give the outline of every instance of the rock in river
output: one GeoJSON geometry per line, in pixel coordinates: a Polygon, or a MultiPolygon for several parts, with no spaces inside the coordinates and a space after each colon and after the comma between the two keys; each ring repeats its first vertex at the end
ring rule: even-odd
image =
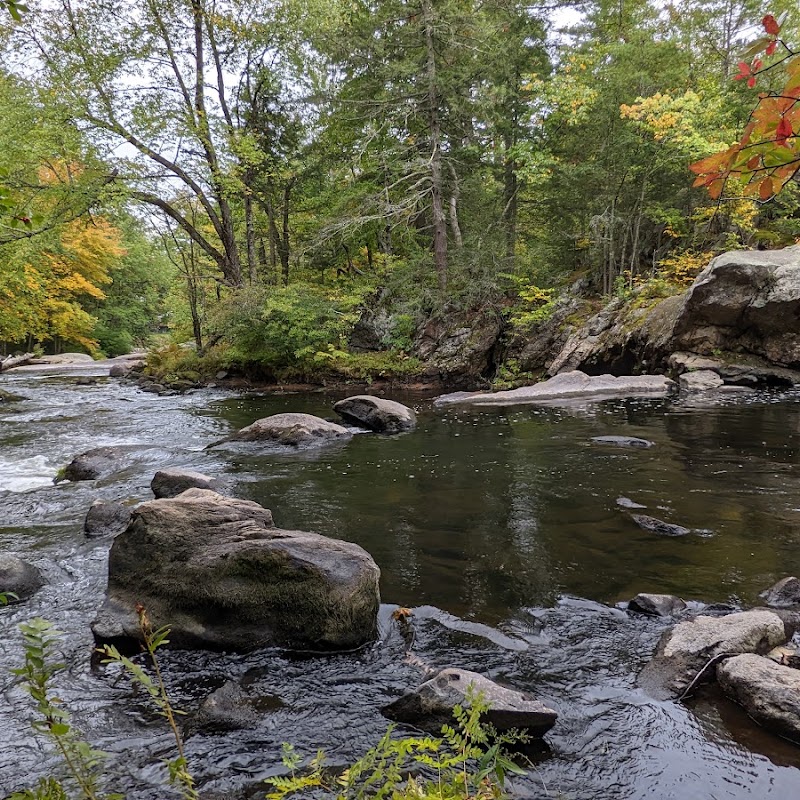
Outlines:
{"type": "Polygon", "coordinates": [[[541,737],[554,726],[558,713],[523,692],[504,687],[477,673],[457,668],[443,670],[425,682],[415,691],[405,695],[382,709],[383,713],[391,720],[413,724],[428,730],[440,732],[442,723],[451,723],[454,705],[467,705],[467,693],[469,689],[476,694],[481,693],[489,708],[481,718],[500,732],[514,728],[536,737],[541,737]]]}
{"type": "Polygon", "coordinates": [[[591,441],[596,444],[620,447],[641,448],[649,448],[654,446],[654,442],[641,438],[615,435],[593,437],[591,441]]]}
{"type": "Polygon", "coordinates": [[[636,514],[632,514],[631,517],[636,524],[642,529],[666,536],[683,536],[691,533],[690,529],[684,527],[676,524],[666,522],[646,515],[636,514]]]}
{"type": "Polygon", "coordinates": [[[44,585],[44,581],[38,568],[32,564],[10,553],[0,553],[0,592],[7,593],[13,593],[19,600],[23,600],[31,596],[44,585]]]}
{"type": "MultiPolygon", "coordinates": [[[[106,477],[138,460],[144,460],[151,456],[155,457],[159,452],[159,448],[146,445],[119,445],[95,448],[78,455],[65,467],[63,475],[64,479],[75,481],[95,480],[106,477]]],[[[164,451],[160,452],[168,456],[164,451]]]]}
{"type": "Polygon", "coordinates": [[[673,595],[641,593],[630,600],[628,604],[628,610],[653,616],[668,617],[677,615],[686,609],[686,603],[680,598],[673,595]]]}
{"type": "Polygon", "coordinates": [[[131,509],[117,502],[109,502],[97,500],[91,505],[84,521],[84,532],[87,537],[95,538],[115,536],[125,530],[130,521],[132,513],[131,509]]]}
{"type": "Polygon", "coordinates": [[[334,404],[334,411],[346,421],[380,433],[393,434],[411,430],[416,426],[416,415],[414,411],[403,404],[390,400],[369,395],[361,395],[346,398],[334,404]]]}
{"type": "Polygon", "coordinates": [[[794,629],[776,613],[765,610],[753,610],[720,617],[699,616],[691,620],[682,622],[663,634],[653,658],[645,667],[639,678],[639,684],[659,700],[679,697],[703,670],[708,669],[707,679],[713,678],[714,659],[721,656],[748,653],[765,653],[788,640],[793,635],[794,629]]]}
{"type": "Polygon", "coordinates": [[[779,664],[770,659],[755,654],[744,654],[725,660],[717,669],[718,681],[727,695],[742,706],[753,719],[765,727],[800,743],[800,670],[779,664]]]}
{"type": "Polygon", "coordinates": [[[217,490],[217,483],[214,478],[194,471],[182,469],[165,469],[157,471],[151,483],[151,488],[156,498],[169,498],[174,497],[191,488],[196,488],[217,490]]]}
{"type": "Polygon", "coordinates": [[[357,545],[307,532],[280,530],[273,525],[271,512],[254,502],[225,497],[212,491],[193,488],[174,498],[149,501],[137,506],[127,529],[115,539],[110,553],[107,599],[92,626],[97,641],[129,646],[140,637],[135,606],[144,605],[155,628],[167,624],[171,629],[170,642],[173,647],[245,650],[271,645],[325,649],[355,648],[374,638],[377,623],[379,569],[369,554],[357,545]]]}
{"type": "Polygon", "coordinates": [[[259,420],[233,434],[229,440],[236,441],[265,441],[277,444],[297,447],[322,445],[336,441],[347,441],[353,434],[344,427],[312,415],[301,413],[279,413],[259,420]]]}
{"type": "Polygon", "coordinates": [[[764,599],[767,606],[778,608],[789,608],[795,606],[800,606],[800,580],[796,577],[790,576],[782,579],[761,595],[764,599]]]}

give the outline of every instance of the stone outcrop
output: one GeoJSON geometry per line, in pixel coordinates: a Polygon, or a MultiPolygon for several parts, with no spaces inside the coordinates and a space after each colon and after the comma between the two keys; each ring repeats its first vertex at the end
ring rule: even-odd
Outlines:
{"type": "Polygon", "coordinates": [[[309,414],[288,412],[277,414],[260,419],[229,437],[226,441],[238,441],[263,442],[292,447],[310,447],[346,441],[352,437],[352,433],[342,426],[309,414]]]}
{"type": "Polygon", "coordinates": [[[646,614],[650,616],[669,617],[676,616],[682,612],[687,608],[686,604],[682,599],[673,595],[645,593],[641,593],[632,598],[628,603],[628,609],[635,612],[646,614]]]}
{"type": "Polygon", "coordinates": [[[453,405],[480,405],[501,406],[534,403],[550,404],[580,400],[600,400],[612,397],[666,397],[675,389],[675,383],[662,375],[616,376],[609,375],[591,376],[577,370],[560,374],[541,383],[512,390],[495,392],[460,392],[439,396],[433,404],[438,407],[453,405]]]}
{"type": "Polygon", "coordinates": [[[419,688],[386,706],[382,711],[391,720],[414,724],[424,729],[440,732],[442,724],[452,724],[453,709],[456,705],[469,706],[468,692],[480,693],[488,708],[481,718],[500,732],[515,728],[534,737],[541,737],[554,726],[557,718],[557,712],[526,694],[517,690],[504,687],[477,673],[457,668],[449,668],[442,671],[422,684],[419,688]]]}
{"type": "Polygon", "coordinates": [[[174,497],[191,488],[209,489],[218,491],[218,484],[214,478],[198,472],[182,469],[164,469],[156,472],[151,484],[151,488],[156,498],[169,498],[174,497]]]}
{"type": "Polygon", "coordinates": [[[246,650],[271,645],[320,649],[355,648],[373,639],[376,631],[379,569],[369,554],[357,545],[306,532],[280,530],[274,526],[270,511],[253,502],[227,497],[195,487],[174,498],[149,501],[137,507],[126,530],[115,539],[110,552],[107,598],[92,627],[97,641],[128,645],[141,638],[135,607],[142,603],[155,627],[170,626],[171,647],[246,650]]]}
{"type": "Polygon", "coordinates": [[[800,670],[780,664],[768,658],[752,654],[742,654],[724,661],[717,667],[717,678],[725,693],[744,708],[749,716],[766,728],[800,743],[800,670]]]}
{"type": "Polygon", "coordinates": [[[346,421],[379,433],[394,434],[412,430],[416,425],[416,415],[413,410],[398,402],[369,395],[359,395],[340,400],[334,404],[334,411],[346,421]]]}
{"type": "Polygon", "coordinates": [[[639,684],[658,699],[678,698],[697,678],[713,679],[716,659],[724,656],[751,653],[762,654],[787,641],[795,630],[777,614],[766,610],[753,610],[720,617],[702,616],[677,624],[673,629],[663,634],[654,656],[639,676],[639,684]]]}
{"type": "MultiPolygon", "coordinates": [[[[11,553],[0,553],[0,592],[14,594],[19,602],[28,598],[44,585],[44,580],[38,568],[32,564],[11,553]]],[[[10,602],[14,602],[14,598],[9,598],[10,602]]]]}
{"type": "Polygon", "coordinates": [[[83,528],[86,536],[92,538],[102,538],[115,536],[125,530],[131,519],[132,512],[130,508],[117,502],[110,502],[97,500],[90,507],[85,519],[83,528]]]}

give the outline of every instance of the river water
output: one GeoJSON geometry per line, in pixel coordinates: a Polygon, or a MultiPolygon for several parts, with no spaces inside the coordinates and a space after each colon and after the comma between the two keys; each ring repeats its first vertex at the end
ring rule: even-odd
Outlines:
{"type": "Polygon", "coordinates": [[[1,376],[0,386],[27,399],[0,407],[0,545],[40,565],[49,583],[30,601],[0,610],[0,797],[58,771],[58,760],[30,731],[31,705],[9,671],[22,660],[17,623],[43,615],[65,633],[60,647],[66,667],[56,678],[58,690],[82,732],[109,756],[107,768],[113,785],[133,800],[164,797],[162,759],[174,756],[162,721],[114,670],[92,666],[89,623],[102,600],[109,543],[84,538],[82,519],[96,497],[133,503],[150,498],[149,481],[160,466],[184,466],[223,478],[237,495],[269,506],[279,527],[310,530],[356,542],[371,552],[383,572],[380,641],[356,654],[320,655],[263,650],[244,655],[198,652],[163,652],[162,665],[177,706],[191,713],[209,693],[229,680],[239,681],[263,708],[258,722],[244,732],[189,735],[186,752],[205,798],[263,796],[263,778],[280,773],[280,746],[286,740],[308,755],[323,747],[332,766],[345,765],[375,743],[387,726],[378,708],[420,682],[422,671],[404,658],[410,643],[417,658],[433,667],[462,666],[528,691],[560,711],[559,721],[547,738],[550,750],[510,788],[517,797],[580,800],[782,798],[800,793],[800,748],[762,731],[734,706],[709,690],[687,704],[654,701],[635,687],[636,674],[651,654],[666,623],[626,613],[622,603],[640,591],[677,593],[699,609],[703,603],[757,604],[758,593],[785,574],[800,574],[800,393],[734,395],[717,402],[611,401],[587,406],[434,411],[429,400],[396,396],[417,408],[420,424],[414,433],[391,438],[359,433],[346,446],[297,454],[260,453],[252,447],[203,449],[232,431],[268,414],[291,410],[331,416],[332,397],[321,393],[249,396],[213,390],[162,398],[102,377],[92,386],[76,386],[76,376],[100,371],[90,365],[66,375],[21,370],[1,376]],[[122,471],[103,481],[52,485],[57,470],[83,450],[108,444],[147,444],[122,471]],[[647,507],[643,512],[693,529],[680,539],[640,530],[617,501],[621,496],[647,507]],[[650,450],[594,446],[593,435],[636,435],[656,442],[650,450]],[[389,616],[397,604],[414,608],[410,629],[403,630],[389,616]]]}

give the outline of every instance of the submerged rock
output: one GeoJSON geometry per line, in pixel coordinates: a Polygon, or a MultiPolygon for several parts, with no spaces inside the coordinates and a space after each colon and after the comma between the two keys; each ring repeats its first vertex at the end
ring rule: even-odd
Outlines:
{"type": "Polygon", "coordinates": [[[557,712],[525,693],[504,687],[477,673],[457,668],[443,670],[425,682],[416,691],[407,694],[383,708],[382,712],[391,720],[413,724],[439,733],[443,724],[452,722],[453,708],[457,705],[468,705],[467,695],[469,690],[476,694],[480,693],[489,707],[481,718],[500,732],[512,729],[517,729],[535,737],[541,737],[553,727],[557,718],[557,712]]]}
{"type": "Polygon", "coordinates": [[[165,469],[157,471],[151,483],[151,488],[156,498],[169,498],[174,497],[191,488],[196,488],[217,490],[217,481],[213,478],[204,474],[185,469],[165,469]]]}
{"type": "Polygon", "coordinates": [[[107,598],[92,627],[97,641],[124,644],[141,638],[135,606],[142,603],[155,627],[171,626],[170,643],[172,647],[247,650],[270,645],[331,649],[354,648],[374,639],[377,624],[379,569],[369,554],[357,545],[306,532],[280,530],[273,525],[271,512],[254,502],[225,497],[212,491],[193,488],[174,498],[149,501],[138,506],[127,529],[114,540],[110,555],[107,598]]]}
{"type": "Polygon", "coordinates": [[[390,400],[369,395],[352,396],[334,403],[333,410],[347,421],[380,433],[393,434],[411,430],[416,426],[416,415],[414,411],[403,404],[390,400]]]}
{"type": "Polygon", "coordinates": [[[86,536],[92,538],[109,537],[117,535],[125,529],[130,521],[132,513],[130,508],[119,503],[96,500],[90,507],[85,519],[83,528],[86,536]]]}
{"type": "Polygon", "coordinates": [[[294,447],[322,445],[337,441],[346,441],[352,437],[352,433],[342,426],[312,415],[301,413],[281,413],[260,419],[229,437],[233,441],[262,441],[294,447]]]}
{"type": "Polygon", "coordinates": [[[619,496],[616,500],[616,504],[622,508],[631,509],[642,509],[647,508],[647,506],[636,502],[628,497],[623,496],[619,496]]]}
{"type": "Polygon", "coordinates": [[[596,444],[615,446],[620,447],[643,448],[648,448],[653,447],[655,443],[649,440],[636,437],[621,436],[615,435],[592,437],[591,441],[596,444]]]}
{"type": "Polygon", "coordinates": [[[780,664],[768,658],[752,654],[744,654],[726,660],[717,667],[717,678],[725,693],[733,700],[742,706],[751,717],[766,728],[800,743],[800,670],[780,664]]]}
{"type": "Polygon", "coordinates": [[[236,682],[229,681],[210,694],[203,702],[188,726],[190,732],[217,733],[244,729],[252,726],[258,720],[258,715],[253,707],[252,700],[236,682]]]}
{"type": "Polygon", "coordinates": [[[632,514],[631,517],[636,524],[642,529],[666,536],[683,536],[691,533],[691,530],[682,526],[675,524],[666,522],[656,518],[645,515],[637,514],[632,514]]]}
{"type": "Polygon", "coordinates": [[[534,385],[511,390],[491,393],[485,392],[460,392],[437,397],[433,405],[438,407],[458,404],[481,405],[509,405],[533,403],[552,403],[556,401],[591,400],[600,400],[611,397],[665,397],[675,390],[675,382],[661,375],[614,376],[610,375],[591,376],[577,370],[561,373],[550,379],[534,385]]]}
{"type": "MultiPolygon", "coordinates": [[[[0,553],[0,593],[12,593],[21,601],[31,596],[44,585],[44,579],[37,567],[13,554],[7,553],[0,553]]],[[[8,599],[13,603],[13,598],[8,599]]]]}
{"type": "Polygon", "coordinates": [[[687,608],[686,603],[680,598],[672,595],[658,594],[640,593],[630,600],[628,604],[629,610],[654,616],[667,617],[675,616],[683,611],[687,608]]]}
{"type": "Polygon", "coordinates": [[[795,606],[800,606],[800,579],[794,576],[790,576],[782,579],[761,595],[764,599],[767,606],[778,608],[787,608],[795,606]]]}
{"type": "Polygon", "coordinates": [[[720,617],[700,616],[678,624],[671,630],[663,634],[654,656],[639,676],[639,684],[659,700],[679,697],[699,675],[701,680],[713,679],[716,657],[746,653],[765,653],[788,640],[795,631],[778,614],[765,610],[753,610],[720,617]]]}

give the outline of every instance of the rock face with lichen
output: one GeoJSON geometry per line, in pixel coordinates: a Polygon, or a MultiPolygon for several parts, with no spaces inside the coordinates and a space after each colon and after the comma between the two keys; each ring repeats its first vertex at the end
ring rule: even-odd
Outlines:
{"type": "Polygon", "coordinates": [[[354,648],[371,640],[376,634],[379,569],[369,554],[354,544],[306,532],[276,529],[270,511],[253,502],[222,496],[212,491],[193,488],[174,498],[155,500],[138,505],[126,530],[116,538],[110,552],[107,597],[92,627],[97,642],[129,646],[141,638],[136,611],[137,603],[145,607],[153,626],[170,626],[170,646],[244,651],[269,645],[323,649],[354,648]]]}

